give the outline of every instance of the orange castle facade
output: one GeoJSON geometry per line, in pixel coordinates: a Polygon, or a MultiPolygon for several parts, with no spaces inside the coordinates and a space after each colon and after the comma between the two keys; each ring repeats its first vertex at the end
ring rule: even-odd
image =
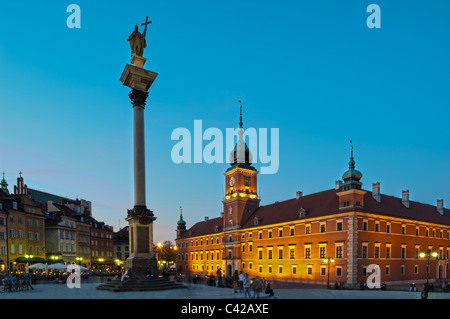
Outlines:
{"type": "Polygon", "coordinates": [[[218,268],[229,278],[235,271],[248,273],[251,278],[256,276],[273,279],[325,284],[330,283],[343,283],[348,286],[355,286],[366,281],[370,273],[367,268],[372,264],[379,265],[381,281],[390,284],[421,283],[429,278],[430,282],[446,281],[449,276],[450,238],[450,210],[444,209],[442,199],[434,206],[409,200],[409,191],[404,191],[401,198],[380,194],[380,183],[373,183],[372,191],[364,190],[360,181],[362,174],[356,170],[352,151],[348,169],[343,176],[343,181],[337,181],[335,188],[307,195],[298,192],[293,199],[262,206],[257,193],[257,170],[251,166],[251,154],[243,141],[239,139],[232,154],[231,166],[225,173],[225,197],[223,201],[223,213],[219,217],[198,222],[188,229],[182,216],[178,223],[176,243],[178,248],[177,268],[180,273],[186,272],[216,276],[218,268]],[[236,159],[240,149],[245,150],[240,162],[236,159]]]}

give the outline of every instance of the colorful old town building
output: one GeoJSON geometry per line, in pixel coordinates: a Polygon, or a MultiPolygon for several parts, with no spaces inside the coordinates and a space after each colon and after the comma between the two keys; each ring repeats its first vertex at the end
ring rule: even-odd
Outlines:
{"type": "Polygon", "coordinates": [[[27,265],[40,262],[45,262],[45,215],[39,206],[31,197],[21,175],[17,179],[17,185],[14,186],[14,193],[10,194],[7,187],[7,183],[4,176],[1,183],[0,196],[0,250],[1,268],[2,272],[9,270],[16,271],[25,271],[27,265]]]}
{"type": "Polygon", "coordinates": [[[356,170],[352,145],[348,169],[333,188],[307,195],[297,191],[295,198],[262,206],[257,192],[257,169],[252,166],[251,153],[242,138],[243,132],[241,117],[238,142],[230,155],[231,166],[225,171],[225,194],[221,216],[197,222],[188,229],[182,215],[177,225],[176,243],[179,250],[177,268],[180,273],[187,272],[208,275],[216,275],[218,270],[227,277],[231,276],[236,270],[246,272],[252,277],[257,276],[274,279],[324,284],[342,283],[348,286],[355,286],[362,282],[366,282],[374,267],[378,269],[381,281],[391,284],[420,283],[429,279],[433,281],[446,281],[449,275],[450,241],[450,210],[443,208],[443,200],[438,200],[436,206],[409,200],[409,190],[402,192],[402,198],[382,194],[380,183],[373,183],[371,190],[363,189],[362,173],[356,170]]]}
{"type": "Polygon", "coordinates": [[[112,227],[96,219],[92,215],[91,202],[81,199],[70,199],[29,188],[25,183],[21,172],[13,191],[11,194],[4,173],[0,183],[0,273],[3,274],[9,271],[25,272],[27,266],[38,263],[53,263],[76,264],[89,268],[110,268],[114,266],[113,253],[114,243],[112,227]]]}

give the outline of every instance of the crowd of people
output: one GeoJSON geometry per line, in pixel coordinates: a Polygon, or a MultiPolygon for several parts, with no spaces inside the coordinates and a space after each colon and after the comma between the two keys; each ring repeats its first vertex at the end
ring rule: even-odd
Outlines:
{"type": "Polygon", "coordinates": [[[244,298],[255,299],[259,299],[262,291],[270,296],[275,296],[270,284],[263,278],[257,276],[253,279],[249,278],[248,273],[244,274],[241,270],[239,274],[236,269],[233,276],[233,285],[234,293],[244,293],[244,298]],[[253,294],[250,292],[253,291],[253,294]]]}
{"type": "Polygon", "coordinates": [[[33,282],[31,274],[27,273],[26,273],[21,276],[14,274],[8,273],[2,280],[3,288],[3,292],[23,291],[26,290],[34,290],[33,286],[32,285],[33,282]]]}

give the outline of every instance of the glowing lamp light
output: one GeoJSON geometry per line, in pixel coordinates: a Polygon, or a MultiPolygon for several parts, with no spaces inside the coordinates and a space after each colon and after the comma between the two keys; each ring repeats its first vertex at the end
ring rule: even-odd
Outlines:
{"type": "Polygon", "coordinates": [[[422,258],[426,257],[425,256],[425,252],[424,254],[423,252],[418,255],[422,258]]]}

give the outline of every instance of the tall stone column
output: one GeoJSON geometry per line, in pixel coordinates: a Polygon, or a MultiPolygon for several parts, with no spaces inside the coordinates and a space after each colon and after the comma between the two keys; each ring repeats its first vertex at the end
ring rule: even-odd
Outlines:
{"type": "Polygon", "coordinates": [[[145,191],[146,191],[145,182],[145,148],[144,125],[144,112],[147,96],[148,98],[148,92],[133,89],[129,95],[133,105],[133,122],[134,128],[133,132],[134,146],[134,202],[136,206],[145,206],[146,202],[145,191]]]}
{"type": "Polygon", "coordinates": [[[154,275],[157,271],[157,262],[154,256],[153,249],[153,222],[156,218],[151,210],[146,207],[145,162],[144,114],[149,89],[158,74],[142,68],[146,59],[139,56],[133,56],[131,61],[134,65],[127,64],[120,79],[123,84],[131,89],[129,97],[133,106],[133,128],[134,162],[134,207],[128,211],[126,220],[129,222],[129,245],[130,253],[129,257],[126,261],[126,267],[131,269],[133,277],[144,277],[149,268],[154,275]]]}

